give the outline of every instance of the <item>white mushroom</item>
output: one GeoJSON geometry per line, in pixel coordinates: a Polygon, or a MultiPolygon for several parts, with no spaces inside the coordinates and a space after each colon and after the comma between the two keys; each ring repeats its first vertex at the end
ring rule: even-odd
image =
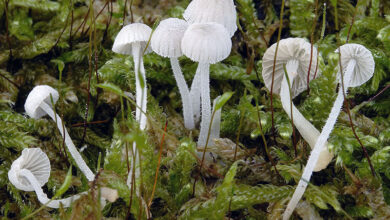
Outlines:
{"type": "MultiPolygon", "coordinates": [[[[150,36],[152,31],[151,28],[144,24],[138,23],[133,23],[123,27],[118,34],[115,39],[112,50],[117,53],[128,55],[132,55],[134,62],[134,69],[136,80],[136,119],[140,124],[140,129],[143,130],[146,128],[146,115],[143,113],[146,113],[147,99],[147,93],[146,78],[144,66],[143,61],[143,52],[147,53],[151,52],[150,47],[147,47],[150,36]],[[142,89],[141,82],[144,84],[142,89]],[[141,81],[140,76],[142,77],[142,81],[141,81]]],[[[140,162],[139,161],[136,145],[134,142],[133,147],[133,152],[135,155],[135,161],[131,160],[131,167],[140,162]]],[[[128,186],[131,186],[132,174],[132,168],[131,168],[128,177],[127,182],[128,186]]],[[[136,170],[135,176],[138,177],[139,173],[137,169],[136,170]]]]}
{"type": "Polygon", "coordinates": [[[202,107],[202,117],[200,133],[198,141],[198,146],[205,146],[206,142],[209,125],[211,117],[211,111],[209,79],[209,65],[219,62],[228,57],[231,51],[232,43],[228,32],[222,25],[215,23],[197,23],[189,26],[183,37],[182,44],[182,50],[184,55],[185,55],[195,62],[199,62],[198,69],[200,76],[200,83],[202,107]]]}
{"type": "Polygon", "coordinates": [[[8,177],[11,183],[18,189],[25,191],[35,191],[40,202],[51,208],[59,208],[61,203],[65,207],[69,207],[73,201],[78,199],[82,194],[75,195],[65,199],[54,200],[50,201],[47,196],[42,190],[42,186],[46,184],[50,176],[50,162],[46,154],[39,148],[27,148],[22,151],[22,155],[16,160],[12,163],[11,168],[8,173],[8,177]]]}
{"type": "MultiPolygon", "coordinates": [[[[284,64],[286,67],[287,72],[291,85],[291,94],[293,99],[295,97],[307,88],[307,74],[310,61],[310,44],[303,39],[299,38],[290,38],[286,39],[280,40],[275,66],[273,92],[280,95],[283,108],[291,119],[291,106],[293,116],[294,124],[302,136],[313,150],[314,146],[320,134],[320,133],[300,112],[295,106],[294,104],[290,105],[290,99],[289,86],[284,71],[284,64]]],[[[269,48],[268,48],[263,57],[263,65],[262,74],[266,87],[271,91],[274,58],[276,47],[276,43],[269,48]]],[[[315,171],[319,171],[327,167],[334,155],[328,151],[328,147],[324,147],[321,152],[321,160],[316,164],[315,171]]],[[[316,66],[317,58],[317,50],[313,47],[313,66],[316,66]]],[[[314,79],[315,68],[312,68],[310,72],[310,79],[314,79]]],[[[320,75],[318,72],[316,76],[320,75]]],[[[326,146],[329,144],[325,143],[326,146]]]]}
{"type": "MultiPolygon", "coordinates": [[[[188,6],[183,15],[184,19],[190,24],[197,23],[201,23],[214,22],[223,25],[228,31],[231,38],[237,29],[237,15],[235,7],[233,0],[193,0],[188,6]]],[[[196,71],[193,81],[191,85],[190,94],[192,102],[193,111],[195,119],[195,123],[199,122],[200,116],[200,76],[199,71],[196,71]]]]}
{"type": "Polygon", "coordinates": [[[61,119],[53,110],[51,99],[52,97],[53,104],[57,102],[59,95],[57,91],[53,88],[49,86],[45,85],[41,85],[35,87],[29,94],[26,100],[24,108],[26,112],[31,118],[38,119],[48,114],[56,123],[59,130],[61,134],[65,139],[65,145],[67,146],[68,150],[75,161],[77,165],[89,181],[94,181],[95,176],[86,163],[76,148],[66,129],[63,129],[63,123],[61,119]]]}
{"type": "Polygon", "coordinates": [[[151,52],[150,47],[146,47],[148,43],[151,33],[151,28],[144,24],[138,23],[133,23],[123,27],[118,34],[115,39],[112,50],[116,53],[124,54],[133,56],[134,64],[134,69],[136,80],[136,101],[137,105],[136,112],[136,119],[140,124],[141,130],[144,130],[146,126],[146,115],[141,112],[146,112],[147,98],[146,76],[143,61],[143,53],[146,48],[146,49],[145,53],[151,52]],[[141,82],[140,75],[145,86],[141,89],[141,82]]]}
{"type": "Polygon", "coordinates": [[[160,23],[154,32],[151,41],[151,46],[154,52],[161,56],[170,58],[171,65],[174,76],[177,83],[182,100],[183,108],[184,124],[187,129],[194,129],[195,126],[194,121],[194,117],[191,99],[189,89],[183,75],[178,61],[178,57],[182,56],[181,43],[184,33],[188,26],[187,22],[183,20],[175,18],[169,18],[160,22],[160,23]]]}
{"type": "Polygon", "coordinates": [[[313,168],[320,156],[320,152],[323,152],[324,145],[334,127],[344,101],[344,96],[343,91],[346,95],[349,87],[356,87],[361,85],[370,79],[374,73],[375,63],[371,52],[363,46],[358,44],[346,44],[340,47],[341,65],[343,68],[343,74],[341,74],[339,69],[337,77],[340,83],[338,95],[323,129],[312,151],[300,180],[291,200],[290,201],[284,214],[283,215],[283,219],[288,220],[299,201],[303,195],[313,172],[313,168]],[[341,79],[343,76],[343,86],[341,79]]]}

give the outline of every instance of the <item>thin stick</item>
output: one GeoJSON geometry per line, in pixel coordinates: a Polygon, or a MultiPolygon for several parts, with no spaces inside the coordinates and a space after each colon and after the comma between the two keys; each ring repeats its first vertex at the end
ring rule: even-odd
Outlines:
{"type": "Polygon", "coordinates": [[[390,84],[385,87],[378,93],[374,96],[369,99],[368,102],[370,102],[377,98],[379,96],[383,93],[388,89],[390,88],[390,84]]]}
{"type": "MultiPolygon", "coordinates": [[[[278,175],[280,176],[280,175],[276,166],[276,164],[271,155],[269,152],[268,145],[266,139],[264,135],[263,128],[261,123],[261,119],[260,112],[258,106],[258,102],[256,98],[256,104],[257,114],[259,122],[259,127],[263,141],[264,142],[265,150],[266,154],[275,170],[278,175]]],[[[260,79],[257,67],[258,66],[254,65],[254,69],[256,74],[256,76],[259,82],[260,82],[260,79]]],[[[259,94],[261,93],[261,89],[259,86],[259,94]]]]}
{"type": "Polygon", "coordinates": [[[276,60],[279,46],[279,42],[281,37],[281,34],[283,26],[283,18],[284,10],[285,0],[282,0],[282,3],[280,15],[280,22],[279,26],[278,35],[275,53],[274,58],[272,76],[270,96],[271,100],[270,99],[271,115],[272,129],[272,133],[274,140],[275,144],[276,142],[275,132],[274,117],[273,96],[274,79],[275,77],[276,60]]]}
{"type": "Polygon", "coordinates": [[[310,41],[311,45],[310,60],[307,76],[307,88],[309,94],[310,92],[310,88],[309,84],[310,80],[310,75],[312,63],[313,54],[314,38],[314,34],[315,28],[317,24],[318,14],[318,0],[316,0],[315,5],[315,18],[314,18],[311,32],[311,36],[310,41]]]}
{"type": "Polygon", "coordinates": [[[2,74],[0,70],[0,76],[2,77],[9,82],[18,89],[20,89],[20,87],[14,82],[7,77],[3,74],[2,74]]]}
{"type": "Polygon", "coordinates": [[[74,13],[73,0],[70,1],[71,7],[71,22],[69,34],[69,41],[70,49],[71,51],[73,47],[72,36],[73,27],[74,19],[74,13]]]}
{"type": "MultiPolygon", "coordinates": [[[[89,71],[88,80],[87,91],[88,97],[87,95],[86,109],[84,121],[84,127],[82,141],[83,143],[86,135],[86,132],[88,116],[90,99],[90,88],[93,68],[92,65],[92,48],[93,32],[90,28],[89,35],[89,57],[88,55],[89,61],[89,71]]],[[[91,7],[93,3],[92,0],[90,0],[90,19],[91,25],[93,25],[94,13],[93,7],[91,7]]]]}
{"type": "MultiPolygon", "coordinates": [[[[235,148],[233,161],[235,162],[236,161],[237,151],[238,151],[239,139],[241,131],[242,123],[245,116],[246,110],[246,108],[244,108],[242,113],[240,117],[240,120],[238,129],[236,139],[236,143],[235,148]]],[[[246,88],[244,92],[244,97],[246,97],[246,90],[247,92],[246,88]]]]}
{"type": "Polygon", "coordinates": [[[9,29],[8,25],[9,21],[8,8],[9,0],[5,0],[5,16],[6,20],[5,24],[6,28],[6,37],[9,48],[9,55],[11,61],[12,59],[12,50],[11,43],[9,35],[9,29]]]}
{"type": "MultiPolygon", "coordinates": [[[[85,124],[89,125],[96,124],[101,124],[106,123],[110,121],[110,119],[105,119],[107,120],[96,121],[88,122],[85,124]]],[[[77,123],[70,126],[74,127],[77,127],[84,126],[84,122],[80,123],[77,123]]]]}
{"type": "Polygon", "coordinates": [[[131,18],[131,23],[134,23],[134,19],[132,7],[133,5],[133,0],[131,0],[130,3],[130,17],[131,15],[130,20],[131,18]]]}
{"type": "Polygon", "coordinates": [[[122,27],[125,26],[126,11],[127,4],[127,0],[125,0],[123,14],[122,27]]]}
{"type": "MultiPolygon", "coordinates": [[[[165,134],[164,132],[162,138],[162,140],[161,138],[159,153],[157,166],[156,168],[155,179],[152,192],[151,197],[148,203],[148,204],[149,209],[153,200],[154,195],[157,183],[158,178],[158,174],[160,166],[162,154],[164,140],[165,138],[165,134]]],[[[164,130],[166,133],[167,129],[168,121],[166,119],[165,128],[164,126],[164,130]]]]}

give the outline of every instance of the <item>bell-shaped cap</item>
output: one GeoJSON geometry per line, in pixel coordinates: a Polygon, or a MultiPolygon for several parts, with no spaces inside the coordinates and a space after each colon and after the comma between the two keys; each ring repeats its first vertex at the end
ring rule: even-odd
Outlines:
{"type": "Polygon", "coordinates": [[[153,33],[151,41],[151,46],[154,52],[161,56],[165,57],[174,58],[182,56],[181,43],[184,34],[188,26],[187,22],[181,19],[175,18],[169,18],[160,22],[160,23],[156,29],[153,33]]]}
{"type": "Polygon", "coordinates": [[[24,105],[26,113],[32,118],[38,119],[46,115],[47,113],[40,108],[40,105],[45,102],[47,104],[51,106],[56,103],[59,97],[59,95],[57,91],[53,88],[47,85],[40,85],[35,87],[34,87],[32,91],[29,94],[24,105]],[[52,100],[51,102],[51,98],[52,96],[52,100]]]}
{"type": "MultiPolygon", "coordinates": [[[[298,63],[297,75],[292,83],[291,87],[291,92],[293,98],[298,95],[303,91],[307,89],[307,76],[309,68],[310,63],[311,51],[311,44],[304,39],[300,38],[290,38],[286,39],[280,40],[276,59],[274,77],[274,84],[273,93],[280,94],[281,83],[284,75],[284,65],[286,65],[288,61],[296,60],[298,63]]],[[[262,69],[262,75],[266,86],[270,91],[271,89],[273,68],[275,51],[276,51],[276,43],[269,47],[263,56],[262,69]]],[[[309,79],[312,80],[315,74],[317,62],[317,50],[313,45],[310,73],[309,79]]],[[[320,75],[319,69],[316,75],[316,76],[320,75]]]]}
{"type": "MultiPolygon", "coordinates": [[[[340,47],[341,53],[341,63],[344,72],[346,69],[349,61],[353,59],[356,61],[356,64],[353,71],[351,80],[348,85],[350,87],[356,87],[361,85],[368,81],[373,75],[375,68],[375,64],[374,59],[372,53],[368,49],[363,46],[359,44],[346,44],[340,47]]],[[[337,76],[339,80],[340,77],[340,72],[339,70],[337,76]]],[[[335,51],[338,52],[338,50],[335,51]]]]}
{"type": "Polygon", "coordinates": [[[226,29],[222,25],[215,23],[197,23],[189,26],[184,35],[182,41],[182,50],[184,55],[188,57],[192,60],[196,62],[213,64],[219,62],[223,60],[229,56],[231,50],[232,44],[230,37],[226,29]]]}
{"type": "MultiPolygon", "coordinates": [[[[132,55],[132,49],[134,44],[136,43],[140,43],[142,52],[145,48],[146,47],[150,37],[152,30],[150,27],[144,24],[140,23],[133,23],[123,27],[119,32],[116,37],[113,44],[112,51],[116,53],[128,55],[132,55]]],[[[145,52],[146,53],[152,52],[149,46],[145,52]]]]}
{"type": "Polygon", "coordinates": [[[39,148],[27,148],[22,151],[22,155],[12,163],[11,168],[8,173],[8,177],[11,183],[18,189],[25,191],[34,191],[33,187],[28,180],[24,177],[19,175],[19,174],[22,169],[26,169],[30,171],[35,177],[41,186],[45,185],[48,181],[50,174],[51,168],[49,159],[45,153],[39,148]]]}
{"type": "Polygon", "coordinates": [[[232,37],[237,29],[237,15],[235,6],[233,0],[193,0],[188,6],[183,15],[186,21],[191,24],[196,23],[204,23],[213,22],[218,23],[224,26],[228,31],[230,37],[232,37]]]}

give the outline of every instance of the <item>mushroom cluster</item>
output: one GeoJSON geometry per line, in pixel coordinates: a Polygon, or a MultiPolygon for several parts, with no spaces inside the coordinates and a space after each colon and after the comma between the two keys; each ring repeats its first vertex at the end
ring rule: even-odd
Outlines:
{"type": "MultiPolygon", "coordinates": [[[[152,52],[170,59],[172,71],[182,100],[184,124],[188,130],[195,129],[200,119],[200,132],[197,145],[201,147],[213,145],[214,139],[219,137],[220,130],[221,110],[216,111],[212,122],[212,108],[210,94],[210,65],[220,62],[228,57],[232,48],[232,37],[237,29],[235,4],[233,0],[193,0],[183,14],[184,20],[176,18],[169,18],[161,21],[154,32],[147,25],[140,23],[134,23],[124,26],[116,36],[112,49],[116,53],[133,56],[136,83],[136,109],[135,118],[139,125],[141,130],[145,130],[147,125],[147,86],[146,73],[143,62],[143,55],[152,52]],[[198,64],[190,89],[187,83],[180,66],[179,60],[180,56],[185,56],[198,64]],[[207,143],[209,131],[211,137],[207,143]]],[[[339,91],[328,118],[321,132],[303,116],[301,112],[297,109],[292,100],[307,88],[308,79],[312,80],[322,73],[316,68],[309,67],[318,65],[317,49],[304,39],[300,38],[290,38],[281,40],[278,44],[274,44],[267,49],[262,59],[262,76],[266,87],[274,93],[280,96],[283,109],[293,121],[295,126],[312,149],[310,156],[301,178],[282,218],[288,220],[304,193],[313,172],[324,170],[332,160],[334,155],[329,150],[327,141],[341,110],[344,99],[349,87],[360,86],[372,77],[375,67],[375,63],[371,52],[363,46],[358,44],[347,44],[342,46],[336,51],[340,56],[337,78],[339,85],[339,91]]],[[[49,158],[40,148],[30,148],[22,150],[22,155],[14,161],[8,173],[9,180],[16,188],[25,191],[35,191],[40,202],[52,208],[59,208],[61,204],[65,207],[69,207],[73,201],[77,199],[86,192],[63,199],[49,199],[42,189],[49,179],[51,168],[49,158]]],[[[60,117],[56,114],[54,104],[59,100],[59,93],[53,88],[46,85],[38,85],[30,92],[24,106],[27,115],[34,119],[38,119],[47,115],[55,122],[69,152],[78,168],[89,181],[93,181],[96,177],[75,146],[66,129],[60,117]]],[[[117,197],[117,192],[107,188],[101,193],[106,200],[114,202],[117,197]]],[[[134,142],[133,149],[135,160],[130,161],[132,167],[140,166],[140,159],[137,152],[137,147],[134,142]]],[[[132,186],[133,174],[131,168],[127,180],[128,187],[132,186]]],[[[139,178],[140,172],[136,167],[135,179],[139,178]]],[[[214,101],[213,106],[217,105],[218,96],[214,101]]]]}

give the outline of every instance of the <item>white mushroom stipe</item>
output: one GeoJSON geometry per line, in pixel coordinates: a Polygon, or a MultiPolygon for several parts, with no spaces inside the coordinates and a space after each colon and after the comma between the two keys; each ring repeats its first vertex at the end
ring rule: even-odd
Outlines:
{"type": "Polygon", "coordinates": [[[198,142],[198,146],[206,146],[207,137],[209,130],[209,126],[211,119],[211,108],[209,78],[209,64],[205,63],[199,63],[198,67],[200,71],[200,79],[201,101],[201,110],[202,118],[200,128],[200,132],[198,142]]]}
{"type": "Polygon", "coordinates": [[[190,130],[195,128],[193,109],[190,94],[190,92],[182,72],[179,64],[178,57],[182,56],[181,43],[184,33],[188,26],[187,22],[183,20],[176,18],[169,18],[160,22],[160,23],[154,32],[151,41],[151,46],[154,52],[161,56],[170,58],[171,65],[178,88],[181,96],[183,107],[183,114],[185,127],[190,130]]]}
{"type": "Polygon", "coordinates": [[[179,91],[181,95],[183,106],[183,111],[184,123],[186,128],[191,130],[195,128],[194,117],[193,109],[189,90],[187,84],[183,75],[181,71],[179,63],[177,58],[170,58],[170,60],[175,79],[178,85],[179,91]]]}
{"type": "Polygon", "coordinates": [[[197,123],[199,122],[201,115],[201,103],[200,84],[200,72],[198,67],[197,69],[191,85],[190,95],[192,103],[193,112],[194,116],[194,122],[197,123]]]}
{"type": "Polygon", "coordinates": [[[188,6],[183,15],[186,21],[191,24],[196,23],[201,23],[214,22],[222,25],[226,28],[228,32],[230,37],[234,35],[234,34],[237,29],[237,15],[235,6],[233,0],[193,0],[188,6]]]}
{"type": "Polygon", "coordinates": [[[59,208],[61,203],[66,209],[66,207],[70,207],[73,201],[77,200],[83,194],[86,192],[79,194],[64,199],[54,200],[50,200],[47,196],[43,191],[38,181],[32,172],[26,169],[22,169],[19,173],[19,175],[27,179],[30,183],[34,189],[39,201],[43,204],[44,204],[48,207],[53,208],[59,208]]]}
{"type": "Polygon", "coordinates": [[[228,57],[231,51],[232,43],[228,32],[222,25],[215,23],[207,23],[197,24],[199,23],[190,25],[184,34],[182,41],[182,48],[183,54],[190,58],[192,60],[199,63],[198,68],[200,80],[200,88],[202,112],[202,116],[200,133],[198,141],[198,146],[205,146],[210,123],[211,113],[210,91],[209,78],[209,65],[219,62],[228,57]]]}
{"type": "MultiPolygon", "coordinates": [[[[291,83],[291,94],[293,99],[295,97],[307,88],[307,77],[310,61],[310,54],[311,48],[310,43],[301,38],[289,38],[287,39],[280,40],[278,52],[275,65],[273,92],[276,94],[280,94],[283,108],[291,119],[291,115],[290,94],[287,79],[285,79],[284,65],[286,65],[286,69],[291,83]]],[[[301,113],[292,102],[292,114],[295,126],[308,144],[313,148],[320,134],[320,133],[301,113]]],[[[276,48],[276,43],[269,48],[268,48],[263,57],[263,67],[262,74],[266,87],[271,90],[274,59],[276,48]]],[[[326,146],[321,153],[321,160],[316,164],[315,171],[319,171],[326,168],[333,158],[333,155],[326,146]]],[[[313,53],[312,66],[316,66],[317,58],[317,52],[316,48],[313,48],[313,53]]],[[[311,68],[310,73],[310,79],[313,79],[315,74],[315,68],[311,68]]],[[[320,72],[316,74],[319,76],[320,72]]]]}
{"type": "Polygon", "coordinates": [[[37,119],[46,115],[52,118],[56,123],[59,130],[61,134],[65,139],[65,144],[67,147],[69,152],[75,161],[77,165],[82,172],[89,181],[93,181],[95,177],[93,173],[87,165],[75,146],[66,129],[63,128],[63,123],[61,119],[58,115],[53,112],[51,101],[52,96],[54,104],[58,99],[58,92],[53,88],[49,86],[45,85],[40,85],[42,86],[37,86],[31,91],[26,100],[25,107],[26,113],[31,117],[37,119]]]}
{"type": "Polygon", "coordinates": [[[283,215],[283,220],[288,220],[292,214],[294,210],[304,193],[312,174],[314,166],[317,162],[327,140],[336,122],[344,101],[343,88],[346,95],[349,87],[355,87],[361,85],[371,78],[374,72],[375,64],[371,52],[361,45],[355,44],[347,44],[340,47],[341,55],[341,63],[345,70],[343,75],[344,79],[344,88],[342,85],[340,70],[338,73],[338,77],[340,83],[339,90],[336,100],[331,110],[330,114],[316,143],[312,151],[297,187],[283,215]]]}

